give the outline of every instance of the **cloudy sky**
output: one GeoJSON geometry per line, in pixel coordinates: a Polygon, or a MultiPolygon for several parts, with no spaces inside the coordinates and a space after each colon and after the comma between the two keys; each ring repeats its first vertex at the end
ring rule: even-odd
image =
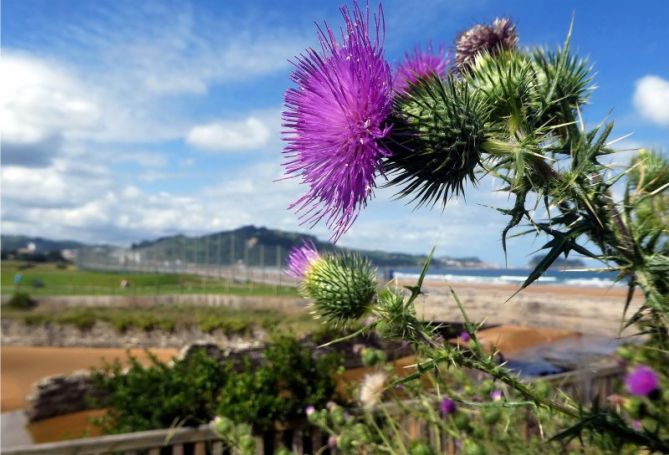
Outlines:
{"type": "MultiPolygon", "coordinates": [[[[2,232],[121,244],[175,233],[198,234],[253,224],[289,230],[308,231],[286,207],[303,191],[295,181],[273,182],[281,176],[281,113],[284,90],[289,86],[290,58],[315,43],[314,20],[339,25],[338,1],[261,1],[3,0],[2,5],[2,57],[0,65],[0,119],[2,130],[2,232]]],[[[669,146],[669,3],[662,1],[593,1],[529,2],[525,1],[386,0],[386,56],[392,63],[400,60],[404,52],[428,41],[450,45],[459,31],[502,14],[516,20],[522,44],[555,46],[563,41],[573,12],[575,16],[574,48],[596,66],[598,90],[584,116],[593,123],[609,115],[616,120],[616,135],[634,134],[623,142],[626,147],[653,146],[666,151],[669,146]]],[[[467,191],[467,200],[453,200],[445,210],[416,210],[392,199],[392,191],[382,189],[340,243],[349,246],[422,253],[438,243],[439,253],[454,256],[474,254],[488,261],[503,262],[498,232],[505,220],[488,206],[508,206],[506,195],[492,192],[497,183],[485,180],[467,191]]],[[[522,265],[540,242],[528,238],[513,242],[509,263],[522,265]]],[[[330,235],[321,225],[311,231],[323,239],[330,235]]]]}

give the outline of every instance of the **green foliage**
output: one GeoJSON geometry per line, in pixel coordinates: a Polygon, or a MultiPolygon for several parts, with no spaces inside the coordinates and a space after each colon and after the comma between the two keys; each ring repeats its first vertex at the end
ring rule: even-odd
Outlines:
{"type": "Polygon", "coordinates": [[[16,310],[31,310],[37,306],[37,301],[31,298],[29,294],[25,292],[20,292],[16,291],[12,296],[6,303],[5,305],[7,309],[16,310]]]}
{"type": "Polygon", "coordinates": [[[165,305],[149,307],[139,306],[109,307],[61,307],[57,305],[43,304],[29,312],[22,309],[7,308],[1,316],[5,319],[15,319],[34,326],[47,324],[72,325],[82,330],[88,330],[98,322],[111,325],[120,334],[130,330],[140,330],[148,332],[158,330],[169,332],[199,328],[206,333],[219,333],[229,336],[251,336],[256,328],[271,331],[278,329],[290,330],[297,334],[305,334],[321,326],[306,314],[283,314],[279,311],[271,309],[238,309],[221,306],[213,307],[198,305],[165,305]]]}
{"type": "Polygon", "coordinates": [[[359,319],[368,311],[376,292],[376,272],[369,261],[355,254],[346,253],[342,254],[327,254],[313,264],[301,285],[301,293],[312,302],[318,314],[336,325],[359,319]]]}
{"type": "Polygon", "coordinates": [[[337,355],[328,355],[314,359],[311,350],[302,346],[294,339],[281,335],[266,349],[263,361],[259,366],[248,361],[227,381],[221,391],[221,398],[218,410],[218,416],[229,418],[236,423],[247,422],[262,428],[269,428],[276,422],[285,422],[290,420],[303,418],[307,406],[323,406],[329,401],[335,398],[335,374],[341,362],[337,355]]]}
{"type": "Polygon", "coordinates": [[[304,347],[292,337],[280,336],[266,348],[263,361],[258,365],[248,360],[241,365],[229,361],[223,363],[209,356],[202,350],[197,350],[186,358],[174,360],[170,366],[151,355],[151,364],[143,367],[135,357],[130,357],[130,368],[125,372],[122,363],[117,361],[94,371],[93,379],[97,387],[106,393],[106,397],[95,404],[108,409],[108,413],[98,422],[106,432],[117,433],[155,429],[186,425],[198,425],[211,421],[217,414],[220,418],[215,422],[219,431],[227,425],[241,432],[236,442],[247,441],[245,427],[236,427],[249,421],[254,427],[269,428],[276,423],[302,418],[306,407],[310,405],[323,406],[335,397],[335,375],[341,363],[337,355],[329,355],[314,359],[310,349],[304,347]]]}
{"type": "Polygon", "coordinates": [[[254,455],[256,452],[256,445],[251,426],[247,424],[235,424],[230,418],[217,416],[212,423],[212,428],[226,443],[230,447],[235,448],[240,455],[254,455]]]}
{"type": "Polygon", "coordinates": [[[216,360],[209,357],[202,351],[197,351],[183,360],[175,360],[172,367],[151,355],[151,365],[144,366],[134,357],[130,357],[130,367],[126,373],[121,363],[117,361],[95,372],[93,376],[96,386],[107,393],[108,397],[97,404],[108,409],[107,414],[98,422],[106,433],[121,433],[163,428],[182,425],[198,425],[210,421],[214,415],[219,392],[229,377],[230,371],[216,360]]]}

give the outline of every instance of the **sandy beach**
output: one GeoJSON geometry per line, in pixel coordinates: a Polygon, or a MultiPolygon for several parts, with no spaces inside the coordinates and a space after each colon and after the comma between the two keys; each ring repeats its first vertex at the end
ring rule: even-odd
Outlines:
{"type": "MultiPolygon", "coordinates": [[[[127,350],[121,349],[73,348],[49,347],[20,347],[9,346],[1,348],[1,410],[4,412],[23,408],[25,395],[29,393],[33,383],[46,376],[71,373],[77,370],[86,370],[92,367],[101,366],[105,361],[112,361],[116,359],[127,359],[127,350]]],[[[163,360],[169,360],[178,353],[176,349],[151,349],[153,353],[163,360]]],[[[129,350],[135,356],[143,362],[147,362],[148,358],[145,351],[140,349],[129,350]]]]}
{"type": "MultiPolygon", "coordinates": [[[[569,330],[587,334],[614,337],[619,337],[626,293],[626,287],[611,287],[605,288],[543,285],[531,286],[508,300],[518,288],[512,285],[501,285],[452,283],[452,287],[460,300],[470,320],[490,324],[506,324],[569,330]]],[[[425,295],[420,298],[417,307],[418,314],[426,319],[442,321],[463,321],[463,317],[450,291],[449,283],[426,282],[424,287],[425,295]]],[[[641,305],[641,294],[637,292],[628,311],[629,316],[641,305]]]]}

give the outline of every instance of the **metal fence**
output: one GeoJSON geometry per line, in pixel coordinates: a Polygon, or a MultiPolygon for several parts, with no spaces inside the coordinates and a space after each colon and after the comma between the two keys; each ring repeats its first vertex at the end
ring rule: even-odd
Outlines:
{"type": "Polygon", "coordinates": [[[167,242],[158,242],[150,245],[132,248],[126,248],[103,246],[82,248],[77,251],[76,263],[79,268],[85,270],[124,272],[190,274],[213,278],[226,279],[236,282],[250,282],[285,285],[290,285],[294,283],[281,272],[290,250],[279,245],[268,247],[255,241],[241,239],[233,235],[215,235],[195,238],[180,237],[167,242]]]}

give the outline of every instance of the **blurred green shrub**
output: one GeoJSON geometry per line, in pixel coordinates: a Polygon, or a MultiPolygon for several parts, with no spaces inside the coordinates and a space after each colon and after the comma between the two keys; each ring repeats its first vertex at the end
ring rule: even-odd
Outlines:
{"type": "Polygon", "coordinates": [[[33,299],[31,297],[28,293],[24,292],[15,292],[9,300],[7,301],[6,306],[7,308],[15,310],[31,310],[36,307],[38,303],[33,299]]]}

